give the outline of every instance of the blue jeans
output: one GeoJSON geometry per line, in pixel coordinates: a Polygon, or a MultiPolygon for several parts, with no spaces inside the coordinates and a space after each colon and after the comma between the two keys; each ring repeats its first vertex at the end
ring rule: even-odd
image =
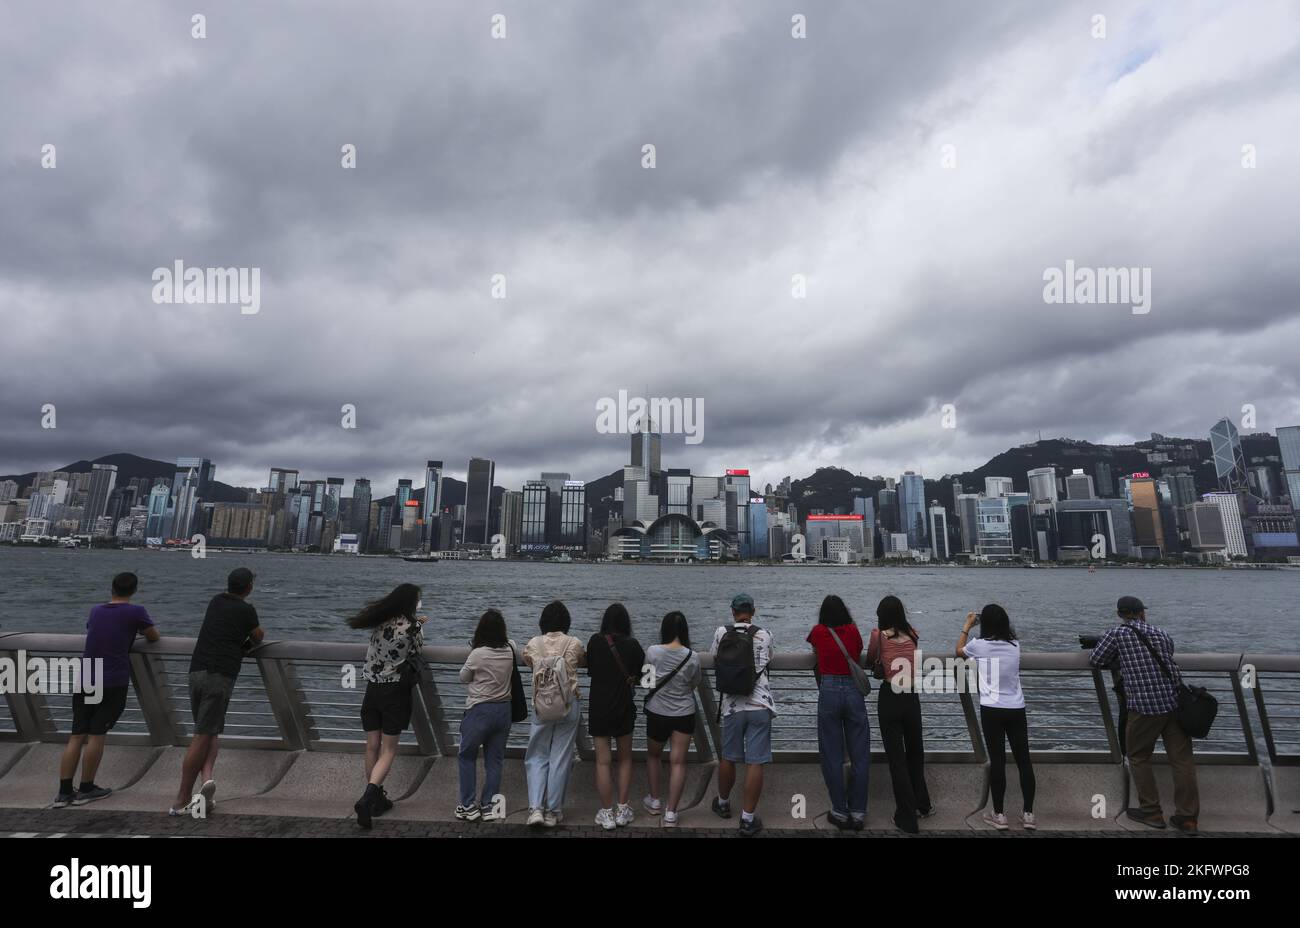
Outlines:
{"type": "Polygon", "coordinates": [[[477,703],[467,711],[461,723],[458,759],[460,806],[468,807],[476,803],[476,764],[479,748],[484,748],[484,784],[481,807],[490,807],[494,796],[499,792],[507,739],[511,725],[511,702],[477,703]]]}
{"type": "Polygon", "coordinates": [[[818,701],[817,726],[821,767],[834,812],[840,816],[864,817],[867,805],[870,761],[871,737],[864,696],[859,692],[851,676],[822,675],[818,701]],[[848,781],[847,802],[843,765],[846,753],[851,765],[848,781]]]}
{"type": "Polygon", "coordinates": [[[563,719],[551,722],[531,721],[525,764],[528,788],[529,808],[555,812],[562,811],[576,743],[581,711],[580,699],[575,696],[567,716],[563,719]]]}

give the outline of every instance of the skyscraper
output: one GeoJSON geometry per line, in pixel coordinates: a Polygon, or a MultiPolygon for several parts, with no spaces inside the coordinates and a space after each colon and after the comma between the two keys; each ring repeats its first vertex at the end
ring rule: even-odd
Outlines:
{"type": "Polygon", "coordinates": [[[368,550],[371,525],[370,520],[370,512],[372,496],[371,484],[368,478],[358,477],[354,480],[352,500],[351,532],[357,536],[357,541],[360,551],[364,552],[368,550]]]}
{"type": "Polygon", "coordinates": [[[956,506],[961,536],[961,550],[968,554],[975,554],[979,541],[979,501],[983,498],[978,494],[963,493],[957,497],[956,506]]]}
{"type": "Polygon", "coordinates": [[[1130,478],[1129,487],[1132,502],[1135,533],[1135,543],[1138,548],[1156,549],[1162,556],[1165,551],[1165,535],[1161,517],[1159,498],[1155,481],[1148,477],[1136,477],[1130,478]]]}
{"type": "Polygon", "coordinates": [[[172,538],[189,541],[199,497],[198,491],[199,487],[198,467],[191,467],[174,496],[174,513],[170,534],[172,538]]]}
{"type": "Polygon", "coordinates": [[[1096,492],[1100,498],[1111,498],[1114,494],[1114,486],[1112,470],[1109,464],[1105,462],[1098,462],[1095,467],[1096,485],[1096,492]]]}
{"type": "Polygon", "coordinates": [[[79,529],[83,534],[92,531],[97,519],[105,514],[109,497],[115,487],[117,472],[117,465],[93,464],[90,483],[79,529]]]}
{"type": "Polygon", "coordinates": [[[908,535],[909,547],[913,549],[925,548],[927,535],[924,492],[924,478],[912,471],[906,471],[899,480],[898,503],[901,521],[900,530],[908,535]]]}
{"type": "Polygon", "coordinates": [[[941,505],[936,503],[928,509],[932,559],[940,561],[945,561],[949,559],[947,514],[946,509],[941,505]]]}
{"type": "Polygon", "coordinates": [[[1215,424],[1210,431],[1210,440],[1214,466],[1220,489],[1224,491],[1234,491],[1246,489],[1247,481],[1244,457],[1238,431],[1231,421],[1225,417],[1215,424]]]}
{"type": "Polygon", "coordinates": [[[586,543],[587,521],[585,493],[585,486],[582,481],[566,480],[561,489],[560,524],[559,543],[567,548],[585,549],[586,543]]]}
{"type": "Polygon", "coordinates": [[[523,493],[519,491],[505,491],[502,496],[499,519],[498,533],[502,535],[506,546],[507,553],[513,553],[519,549],[521,528],[523,501],[523,493]]]}
{"type": "Polygon", "coordinates": [[[209,499],[211,494],[211,485],[215,475],[215,468],[209,459],[197,457],[177,457],[176,468],[172,483],[172,495],[174,499],[178,492],[187,479],[194,479],[195,499],[209,499]]]}
{"type": "Polygon", "coordinates": [[[1007,495],[1014,491],[1013,482],[1012,478],[1008,477],[985,477],[985,497],[994,498],[1007,495]]]}
{"type": "Polygon", "coordinates": [[[1239,497],[1234,491],[1205,494],[1205,500],[1216,504],[1219,508],[1222,520],[1227,550],[1230,556],[1247,557],[1248,553],[1243,526],[1239,497]]]}
{"type": "Polygon", "coordinates": [[[1282,460],[1285,491],[1289,496],[1293,510],[1300,511],[1300,425],[1277,428],[1277,434],[1282,460]]]}
{"type": "Polygon", "coordinates": [[[295,469],[276,468],[272,467],[269,472],[268,487],[272,492],[291,493],[297,489],[299,478],[299,471],[295,469]]]}
{"type": "Polygon", "coordinates": [[[1066,490],[1066,498],[1072,500],[1090,500],[1096,497],[1092,476],[1087,474],[1081,469],[1075,468],[1073,473],[1065,478],[1066,490]]]}
{"type": "Polygon", "coordinates": [[[887,535],[896,533],[900,529],[898,493],[891,485],[887,485],[877,493],[878,518],[880,531],[887,535]]]}
{"type": "Polygon", "coordinates": [[[655,430],[655,425],[647,416],[642,419],[639,430],[631,434],[631,464],[645,469],[648,478],[652,478],[661,472],[661,434],[655,430]]]}
{"type": "Polygon", "coordinates": [[[166,522],[167,513],[170,497],[168,486],[164,484],[156,484],[152,488],[148,498],[148,512],[146,526],[146,537],[152,539],[163,539],[167,527],[166,522]]]}
{"type": "Polygon", "coordinates": [[[463,541],[467,544],[487,545],[490,541],[489,522],[489,512],[496,465],[491,459],[471,458],[468,466],[463,541]]]}
{"type": "Polygon", "coordinates": [[[421,513],[423,524],[424,544],[427,550],[431,550],[435,547],[436,531],[436,520],[442,506],[442,478],[443,462],[439,460],[428,460],[426,466],[423,502],[421,513]]]}
{"type": "Polygon", "coordinates": [[[524,485],[521,496],[521,525],[519,539],[520,551],[542,551],[546,542],[546,521],[550,491],[547,484],[540,480],[528,480],[524,485]]]}
{"type": "Polygon", "coordinates": [[[1058,498],[1055,469],[1051,467],[1030,469],[1027,474],[1029,482],[1029,491],[1031,502],[1055,502],[1058,498]]]}

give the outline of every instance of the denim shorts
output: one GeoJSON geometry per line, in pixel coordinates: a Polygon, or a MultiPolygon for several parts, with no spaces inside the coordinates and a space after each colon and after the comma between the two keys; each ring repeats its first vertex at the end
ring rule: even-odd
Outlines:
{"type": "Polygon", "coordinates": [[[766,764],[772,761],[771,739],[772,713],[766,709],[738,711],[724,717],[722,721],[722,758],[733,763],[766,764]]]}

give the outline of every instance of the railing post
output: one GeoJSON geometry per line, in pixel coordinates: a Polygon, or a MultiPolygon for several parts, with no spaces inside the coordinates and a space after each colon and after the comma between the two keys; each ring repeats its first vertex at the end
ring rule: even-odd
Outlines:
{"type": "MultiPolygon", "coordinates": [[[[24,693],[6,692],[5,697],[20,740],[33,742],[50,740],[55,730],[44,695],[39,693],[24,693]]],[[[20,656],[26,655],[24,651],[9,650],[0,652],[7,659],[13,662],[16,667],[20,664],[20,656]]]]}
{"type": "Polygon", "coordinates": [[[285,747],[290,750],[306,750],[312,739],[311,728],[296,675],[287,660],[258,657],[257,662],[272,711],[276,719],[285,747]]]}
{"type": "MultiPolygon", "coordinates": [[[[968,689],[964,686],[959,693],[959,697],[976,761],[982,764],[987,764],[989,760],[973,699],[968,689]]],[[[885,685],[889,685],[886,681],[885,685]]]]}
{"type": "Polygon", "coordinates": [[[136,697],[148,729],[151,744],[162,746],[180,744],[182,739],[181,729],[175,709],[175,704],[163,660],[157,655],[134,650],[129,654],[131,675],[135,688],[136,697]]]}
{"type": "Polygon", "coordinates": [[[1092,669],[1092,676],[1109,748],[1113,759],[1117,762],[1123,761],[1123,755],[1113,714],[1100,670],[1092,669]]]}

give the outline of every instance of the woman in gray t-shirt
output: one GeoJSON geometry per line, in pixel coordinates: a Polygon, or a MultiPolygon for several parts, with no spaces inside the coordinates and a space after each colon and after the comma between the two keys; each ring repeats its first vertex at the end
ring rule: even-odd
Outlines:
{"type": "Polygon", "coordinates": [[[652,645],[646,652],[646,663],[654,669],[650,695],[646,698],[647,768],[649,791],[642,804],[653,815],[664,814],[664,827],[677,827],[677,807],[684,789],[686,770],[686,757],[696,724],[696,690],[702,675],[699,657],[691,650],[687,622],[682,612],[672,611],[663,618],[660,637],[662,644],[652,645]],[[670,745],[670,773],[667,805],[660,799],[661,757],[665,743],[670,745]]]}

